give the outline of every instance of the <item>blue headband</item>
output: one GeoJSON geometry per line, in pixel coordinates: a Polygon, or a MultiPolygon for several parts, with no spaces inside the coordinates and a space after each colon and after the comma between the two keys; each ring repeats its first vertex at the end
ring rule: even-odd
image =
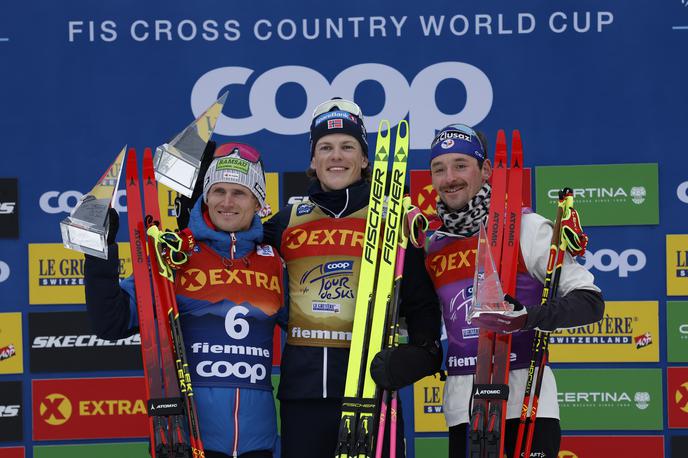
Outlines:
{"type": "Polygon", "coordinates": [[[481,141],[476,132],[471,128],[462,124],[453,124],[445,127],[437,133],[431,145],[430,161],[443,154],[454,153],[465,154],[475,158],[480,164],[487,158],[481,141]]]}

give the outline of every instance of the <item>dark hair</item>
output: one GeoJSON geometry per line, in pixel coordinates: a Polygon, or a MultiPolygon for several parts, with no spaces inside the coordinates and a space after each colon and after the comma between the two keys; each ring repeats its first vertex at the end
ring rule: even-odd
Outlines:
{"type": "MultiPolygon", "coordinates": [[[[485,134],[481,131],[476,131],[476,133],[480,141],[483,148],[485,154],[485,158],[489,158],[489,154],[487,138],[485,134]]],[[[485,161],[478,161],[479,168],[482,168],[483,162],[485,161]]]]}

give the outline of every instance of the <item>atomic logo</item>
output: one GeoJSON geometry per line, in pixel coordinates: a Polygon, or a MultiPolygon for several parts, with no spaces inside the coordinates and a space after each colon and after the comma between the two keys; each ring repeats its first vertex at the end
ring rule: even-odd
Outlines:
{"type": "Polygon", "coordinates": [[[58,426],[63,424],[69,420],[72,414],[72,405],[68,398],[61,394],[55,393],[46,396],[40,403],[39,412],[41,418],[47,423],[53,426],[58,426]]]}
{"type": "Polygon", "coordinates": [[[688,382],[685,382],[676,390],[674,398],[677,405],[683,412],[688,413],[688,382]]]}
{"type": "Polygon", "coordinates": [[[300,229],[294,229],[287,237],[287,248],[292,249],[296,249],[302,246],[306,242],[308,235],[304,230],[300,229]]]}
{"type": "Polygon", "coordinates": [[[417,200],[419,209],[426,215],[430,216],[436,214],[435,204],[437,200],[437,194],[433,189],[432,185],[427,185],[420,190],[418,194],[417,200]]]}
{"type": "Polygon", "coordinates": [[[194,292],[199,290],[207,283],[207,278],[204,272],[198,269],[188,269],[182,274],[181,281],[181,286],[188,291],[194,292]]]}

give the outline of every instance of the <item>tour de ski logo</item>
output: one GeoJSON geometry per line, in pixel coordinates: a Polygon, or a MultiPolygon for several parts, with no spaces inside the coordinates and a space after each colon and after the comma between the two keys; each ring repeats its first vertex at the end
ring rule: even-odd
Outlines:
{"type": "MultiPolygon", "coordinates": [[[[460,320],[464,323],[468,321],[469,307],[470,309],[473,299],[473,286],[470,285],[460,290],[451,300],[449,304],[449,319],[453,322],[460,320]]],[[[475,327],[462,329],[462,337],[465,339],[477,338],[479,335],[479,328],[475,327]]]]}
{"type": "Polygon", "coordinates": [[[353,271],[354,264],[354,260],[339,260],[320,264],[309,270],[304,273],[299,282],[302,290],[305,293],[312,291],[315,292],[316,297],[322,301],[314,301],[312,304],[313,312],[324,313],[338,313],[341,311],[338,303],[327,302],[354,298],[354,292],[350,283],[353,271]]]}

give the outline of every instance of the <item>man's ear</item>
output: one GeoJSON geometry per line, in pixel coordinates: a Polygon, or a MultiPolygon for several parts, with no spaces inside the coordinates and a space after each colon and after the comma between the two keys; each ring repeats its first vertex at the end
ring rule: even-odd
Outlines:
{"type": "Polygon", "coordinates": [[[490,180],[489,179],[492,174],[492,167],[491,163],[489,159],[487,159],[482,163],[481,173],[483,180],[484,181],[490,180]]]}

